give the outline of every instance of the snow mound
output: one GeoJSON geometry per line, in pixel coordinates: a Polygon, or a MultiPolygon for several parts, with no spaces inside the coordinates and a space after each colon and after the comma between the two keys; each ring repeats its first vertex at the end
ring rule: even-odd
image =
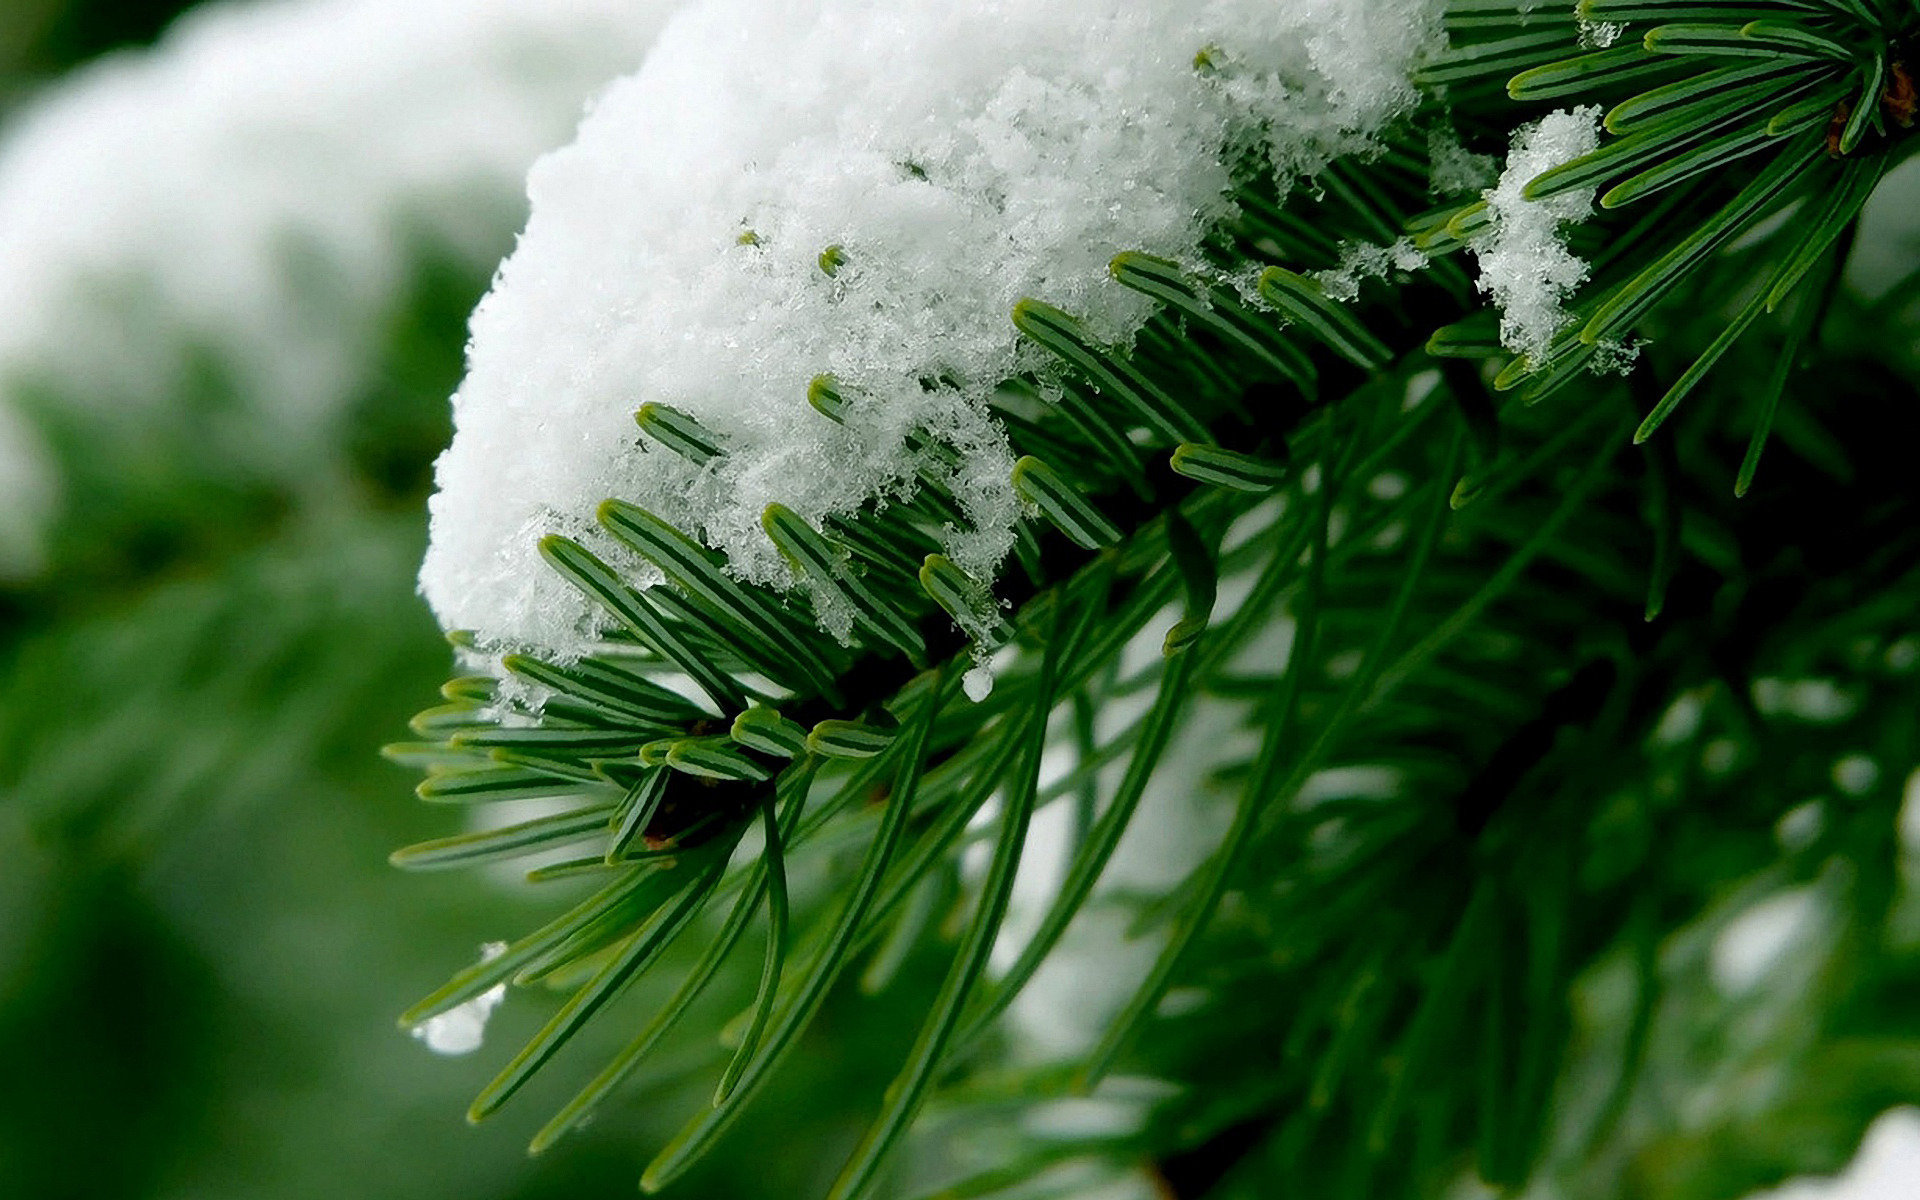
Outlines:
{"type": "Polygon", "coordinates": [[[902,488],[915,469],[905,434],[924,428],[962,452],[951,482],[969,527],[948,531],[948,552],[968,570],[991,575],[1009,546],[1018,508],[1007,478],[1012,462],[986,401],[995,385],[1027,364],[1008,313],[1027,294],[1076,312],[1103,338],[1125,340],[1149,314],[1141,298],[1107,281],[1108,260],[1123,248],[1193,260],[1205,229],[1228,212],[1228,161],[1263,151],[1284,178],[1300,177],[1357,148],[1415,99],[1406,76],[1438,37],[1435,0],[1012,0],[959,5],[931,0],[702,0],[673,19],[642,69],[609,91],[570,146],[541,160],[530,177],[531,222],[473,321],[468,375],[455,400],[456,438],[440,461],[422,589],[447,627],[475,630],[484,641],[574,654],[594,636],[596,615],[535,553],[541,534],[563,532],[632,567],[591,525],[599,501],[617,495],[701,534],[747,579],[783,583],[786,571],[758,526],[763,506],[776,500],[814,520],[902,488]],[[730,454],[699,468],[643,440],[632,416],[648,400],[680,407],[727,440],[730,454]],[[808,409],[808,381],[831,372],[854,401],[849,424],[838,427],[808,409]]]}

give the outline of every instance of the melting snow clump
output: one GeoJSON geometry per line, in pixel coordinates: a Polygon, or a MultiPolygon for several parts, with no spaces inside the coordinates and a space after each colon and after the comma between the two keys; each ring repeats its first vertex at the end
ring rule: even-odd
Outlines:
{"type": "Polygon", "coordinates": [[[1125,248],[1196,263],[1204,231],[1229,213],[1229,164],[1253,154],[1294,180],[1360,148],[1415,99],[1407,74],[1439,37],[1436,0],[898,0],[698,0],[670,22],[647,61],[598,103],[573,144],[535,166],[528,227],[473,320],[468,374],[454,401],[456,438],[439,463],[422,589],[445,626],[475,630],[484,644],[534,646],[562,656],[584,650],[599,631],[595,612],[536,556],[541,534],[572,535],[630,570],[638,567],[592,526],[595,507],[608,496],[643,505],[724,551],[740,577],[780,585],[787,571],[758,522],[774,500],[816,521],[904,491],[918,466],[944,472],[966,520],[945,533],[947,552],[967,570],[990,577],[1007,551],[1020,508],[1008,481],[1012,457],[986,403],[997,383],[1043,362],[1017,339],[1008,313],[1029,294],[1078,314],[1100,338],[1127,340],[1150,312],[1143,298],[1107,280],[1107,262],[1125,248]],[[649,400],[683,409],[724,440],[729,453],[698,468],[641,436],[632,414],[649,400]],[[849,399],[849,421],[839,426],[808,408],[808,381],[831,372],[849,399]],[[917,463],[907,435],[920,429],[958,450],[957,464],[917,463]]]}
{"type": "Polygon", "coordinates": [[[987,699],[993,689],[995,680],[991,670],[984,665],[975,667],[964,674],[962,684],[965,693],[972,702],[979,703],[987,699]]]}
{"type": "MultiPolygon", "coordinates": [[[[643,53],[671,5],[657,0],[276,0],[211,6],[186,14],[153,51],[116,53],[65,78],[12,117],[0,145],[0,404],[14,402],[22,387],[111,415],[173,404],[195,387],[196,353],[208,352],[238,399],[218,447],[254,470],[289,478],[324,473],[340,413],[366,383],[423,232],[482,274],[523,217],[522,180],[534,158],[566,140],[591,96],[643,53]]],[[[47,482],[0,468],[0,509],[21,512],[23,490],[45,510],[47,482]]],[[[0,457],[28,460],[41,452],[28,428],[0,430],[0,457]]],[[[29,559],[0,545],[0,568],[29,559]]]]}
{"type": "MultiPolygon", "coordinates": [[[[464,1055],[479,1049],[483,1042],[485,1027],[492,1012],[504,999],[506,985],[502,983],[447,1011],[429,1018],[413,1028],[411,1033],[435,1053],[450,1056],[464,1055]]],[[[482,961],[491,961],[505,952],[507,945],[503,942],[488,942],[481,947],[482,961]]]]}
{"type": "Polygon", "coordinates": [[[1480,266],[1477,287],[1492,298],[1501,313],[1500,339],[1507,348],[1538,362],[1544,360],[1555,335],[1567,321],[1561,303],[1587,276],[1589,265],[1568,250],[1561,236],[1562,225],[1585,218],[1592,210],[1592,191],[1575,190],[1539,200],[1525,199],[1522,189],[1539,174],[1598,148],[1600,107],[1589,106],[1555,113],[1515,132],[1508,161],[1495,186],[1484,193],[1493,227],[1471,244],[1480,266]]]}

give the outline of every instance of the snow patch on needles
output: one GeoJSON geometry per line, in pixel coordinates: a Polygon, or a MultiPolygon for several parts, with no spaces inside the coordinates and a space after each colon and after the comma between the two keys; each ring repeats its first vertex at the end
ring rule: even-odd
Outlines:
{"type": "MultiPolygon", "coordinates": [[[[192,391],[196,354],[209,353],[233,385],[241,407],[219,449],[275,476],[325,474],[340,413],[361,387],[407,279],[410,239],[423,231],[482,270],[498,255],[520,216],[523,173],[539,153],[565,141],[592,94],[641,55],[672,5],[660,0],[280,0],[272,3],[210,6],[182,18],[154,51],[115,54],[53,86],[11,123],[0,150],[0,385],[95,407],[103,414],[168,408],[192,391]]],[[[19,458],[35,453],[23,434],[5,433],[19,458]]],[[[0,479],[0,508],[12,508],[16,490],[0,479]]]]}
{"type": "Polygon", "coordinates": [[[1587,277],[1589,265],[1568,250],[1561,235],[1564,224],[1584,219],[1592,210],[1592,191],[1573,191],[1533,201],[1523,195],[1524,187],[1539,174],[1597,149],[1601,108],[1589,106],[1554,113],[1515,132],[1507,162],[1496,185],[1484,193],[1493,228],[1471,244],[1480,266],[1477,286],[1501,311],[1500,336],[1503,345],[1537,364],[1545,361],[1555,336],[1568,321],[1562,303],[1587,277]]]}
{"type": "Polygon", "coordinates": [[[1455,130],[1449,125],[1441,125],[1429,133],[1430,180],[1433,191],[1440,196],[1480,192],[1495,181],[1499,173],[1498,161],[1493,155],[1475,153],[1466,147],[1455,130]]]}
{"type": "Polygon", "coordinates": [[[1415,98],[1406,78],[1415,58],[1437,38],[1434,0],[1014,0],[958,5],[941,0],[703,0],[671,22],[645,66],[606,95],[571,145],[534,168],[530,225],[474,319],[469,374],[455,399],[456,439],[441,460],[422,589],[445,625],[565,655],[585,648],[599,618],[535,553],[539,536],[559,531],[634,569],[591,520],[607,496],[638,503],[723,549],[742,578],[783,584],[787,570],[758,526],[764,506],[777,500],[815,521],[906,490],[916,465],[906,435],[923,429],[961,451],[950,482],[968,526],[947,531],[948,553],[967,570],[989,577],[1007,551],[1019,507],[1008,481],[1012,458],[986,403],[997,383],[1041,361],[1015,337],[1009,310],[1028,294],[1073,311],[1103,338],[1125,341],[1149,314],[1145,300],[1106,279],[1109,259],[1124,248],[1195,261],[1205,228],[1228,212],[1229,161],[1262,153],[1287,177],[1313,173],[1336,155],[1357,149],[1415,98]],[[641,438],[633,414],[647,400],[679,407],[725,440],[729,454],[700,468],[641,438]],[[808,382],[831,372],[850,402],[844,427],[809,410],[808,382]]]}
{"type": "Polygon", "coordinates": [[[1315,273],[1313,277],[1329,297],[1340,302],[1351,302],[1359,296],[1362,284],[1367,280],[1387,277],[1394,272],[1408,273],[1424,269],[1429,260],[1409,239],[1401,238],[1388,245],[1349,243],[1343,245],[1339,261],[1334,268],[1315,273]]]}

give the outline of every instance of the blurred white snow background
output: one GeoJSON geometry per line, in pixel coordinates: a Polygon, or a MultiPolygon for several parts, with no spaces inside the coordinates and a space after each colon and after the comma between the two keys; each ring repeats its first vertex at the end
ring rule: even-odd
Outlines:
{"type": "Polygon", "coordinates": [[[118,52],[70,74],[15,114],[0,140],[0,503],[0,580],[35,571],[45,524],[56,515],[60,479],[21,411],[91,410],[99,436],[139,431],[139,416],[180,422],[211,370],[234,399],[200,426],[210,458],[300,489],[335,473],[342,411],[361,384],[423,244],[487,273],[524,217],[524,172],[539,152],[565,141],[601,85],[640,60],[671,4],[653,0],[279,0],[210,6],[188,12],[153,49],[118,52]]]}

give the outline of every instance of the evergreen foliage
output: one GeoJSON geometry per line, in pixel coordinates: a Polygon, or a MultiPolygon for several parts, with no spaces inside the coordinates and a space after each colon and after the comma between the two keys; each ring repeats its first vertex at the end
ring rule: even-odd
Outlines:
{"type": "MultiPolygon", "coordinates": [[[[817,526],[776,504],[763,521],[798,585],[785,593],[738,581],[697,535],[612,496],[597,522],[666,580],[651,587],[559,534],[540,545],[546,563],[619,623],[598,653],[572,663],[509,655],[505,675],[456,678],[390,756],[426,769],[419,796],[438,805],[558,797],[553,813],[398,850],[397,865],[427,870],[536,857],[531,878],[590,880],[593,890],[407,1011],[413,1025],[508,982],[557,988],[554,1013],[472,1105],[490,1115],[685,939],[673,993],[534,1138],[542,1151],[650,1066],[648,1053],[734,958],[759,958],[757,994],[711,1051],[715,1095],[645,1169],[643,1187],[666,1187],[716,1144],[794,1053],[833,987],[918,943],[939,943],[950,965],[831,1196],[871,1195],[912,1128],[963,1127],[983,1168],[925,1184],[944,1197],[1046,1187],[1064,1163],[1155,1163],[1174,1195],[1432,1195],[1470,1174],[1502,1194],[1542,1181],[1572,1196],[1733,1194],[1799,1164],[1768,1138],[1817,1109],[1830,1159],[1886,1100],[1920,1092],[1913,1023],[1898,1005],[1914,913],[1894,830],[1920,702],[1920,532],[1899,412],[1915,382],[1915,273],[1865,308],[1838,285],[1863,205],[1914,146],[1916,9],[1906,0],[1583,0],[1577,12],[1505,0],[1451,0],[1448,50],[1422,68],[1427,100],[1375,154],[1334,163],[1311,190],[1279,191],[1254,162],[1240,172],[1239,215],[1211,233],[1211,276],[1138,253],[1115,258],[1111,275],[1159,306],[1134,345],[1107,346],[1041,295],[1010,314],[1047,363],[998,393],[1030,516],[1001,579],[973,579],[939,552],[957,505],[934,469],[910,497],[817,526]],[[1198,703],[1230,706],[1253,749],[1210,765],[1233,799],[1224,835],[1188,879],[1130,915],[1158,955],[1084,1062],[1022,1074],[987,1052],[1001,1015],[1075,922],[1198,703]],[[1604,109],[1600,146],[1527,182],[1529,198],[1600,188],[1600,212],[1567,235],[1591,267],[1546,355],[1510,356],[1466,254],[1494,220],[1484,199],[1436,206],[1431,139],[1447,128],[1481,151],[1552,108],[1604,109]],[[1703,936],[1744,897],[1794,884],[1825,918],[1788,1010],[1743,1009],[1703,983],[1703,936]],[[1008,968],[989,970],[1035,811],[1079,805],[1066,875],[1008,968]],[[1121,1075],[1168,1081],[1130,1132],[1045,1137],[1004,1119],[1009,1104],[1115,1093],[1121,1075]],[[1761,1043],[1777,1073],[1703,1134],[1660,1115],[1687,1087],[1671,1064],[1691,1059],[1733,1077],[1761,1043]],[[1349,249],[1406,237],[1425,260],[1332,294],[1349,249]],[[1873,1087],[1825,1098],[1813,1084],[1844,1059],[1872,1060],[1873,1087]],[[1051,741],[1075,747],[1066,776],[1042,778],[1051,741]],[[820,630],[826,609],[852,614],[849,645],[820,630]],[[824,897],[790,889],[799,873],[831,880],[824,897]],[[1703,1144],[1732,1168],[1700,1174],[1703,1144]],[[1638,345],[1630,369],[1594,370],[1638,345]],[[1338,788],[1365,771],[1385,788],[1338,788]]],[[[651,445],[701,464],[728,450],[692,417],[655,402],[637,413],[651,445]]],[[[863,400],[824,375],[810,393],[823,422],[863,400]]]]}

